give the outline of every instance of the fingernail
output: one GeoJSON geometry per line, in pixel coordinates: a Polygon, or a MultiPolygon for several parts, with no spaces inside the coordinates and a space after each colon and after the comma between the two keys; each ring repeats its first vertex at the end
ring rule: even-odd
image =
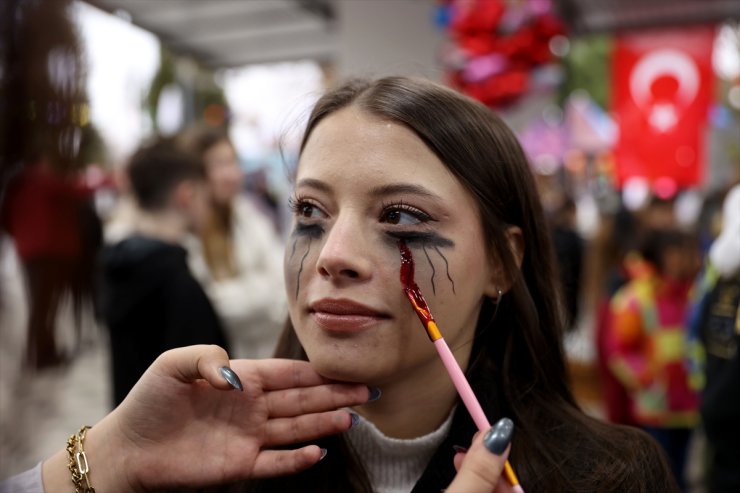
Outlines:
{"type": "Polygon", "coordinates": [[[351,419],[351,423],[350,428],[352,428],[356,426],[359,422],[360,420],[360,416],[357,414],[353,412],[350,412],[351,419]]]}
{"type": "Polygon", "coordinates": [[[501,455],[506,449],[512,438],[514,426],[513,422],[508,418],[502,418],[484,435],[483,442],[485,446],[488,450],[496,455],[501,455]]]}
{"type": "Polygon", "coordinates": [[[243,391],[243,387],[241,382],[239,378],[236,374],[231,368],[227,367],[221,367],[220,372],[224,379],[234,388],[240,391],[243,391]]]}
{"type": "Polygon", "coordinates": [[[370,394],[368,401],[368,402],[372,402],[376,401],[381,397],[382,393],[380,389],[376,387],[372,387],[368,386],[368,387],[370,394]]]}
{"type": "Polygon", "coordinates": [[[325,448],[321,448],[321,456],[319,460],[319,461],[323,460],[326,456],[328,452],[329,451],[325,448]]]}
{"type": "Polygon", "coordinates": [[[467,452],[467,448],[457,445],[453,445],[452,447],[455,452],[458,453],[465,453],[467,452]]]}

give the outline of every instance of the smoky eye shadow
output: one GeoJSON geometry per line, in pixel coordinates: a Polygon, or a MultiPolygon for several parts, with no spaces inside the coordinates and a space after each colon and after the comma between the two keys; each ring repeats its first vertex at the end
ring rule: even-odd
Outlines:
{"type": "Polygon", "coordinates": [[[323,227],[318,224],[310,224],[296,223],[293,233],[294,236],[309,237],[307,238],[315,239],[319,238],[324,232],[323,227]]]}
{"type": "Polygon", "coordinates": [[[449,247],[454,247],[455,243],[449,239],[432,232],[409,232],[398,231],[394,232],[387,232],[388,237],[393,243],[395,247],[400,239],[408,244],[406,245],[413,246],[438,248],[449,247]]]}

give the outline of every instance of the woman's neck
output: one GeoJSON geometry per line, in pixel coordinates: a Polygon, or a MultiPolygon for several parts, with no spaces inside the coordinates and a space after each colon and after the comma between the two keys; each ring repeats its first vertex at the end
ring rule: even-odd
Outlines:
{"type": "MultiPolygon", "coordinates": [[[[431,433],[443,423],[457,401],[457,392],[440,359],[435,358],[427,364],[404,374],[403,378],[387,381],[379,385],[382,391],[382,396],[379,400],[354,408],[358,413],[371,422],[384,434],[389,437],[406,439],[419,437],[431,433]]],[[[463,371],[467,366],[472,346],[472,342],[452,350],[463,371]]]]}

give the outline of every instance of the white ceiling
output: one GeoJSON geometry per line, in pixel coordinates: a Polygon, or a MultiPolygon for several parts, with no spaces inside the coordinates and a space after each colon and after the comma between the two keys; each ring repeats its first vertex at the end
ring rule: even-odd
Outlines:
{"type": "MultiPolygon", "coordinates": [[[[104,10],[129,16],[133,23],[157,35],[165,44],[176,52],[192,55],[204,63],[214,67],[232,67],[258,63],[305,59],[327,61],[334,60],[338,47],[336,12],[343,2],[386,2],[390,6],[393,0],[83,0],[104,10]]],[[[577,35],[594,32],[607,32],[648,27],[722,22],[731,19],[740,20],[740,0],[554,0],[555,5],[573,33],[577,35]]]]}
{"type": "Polygon", "coordinates": [[[336,50],[336,36],[333,26],[332,0],[85,0],[86,2],[106,11],[130,18],[131,22],[155,34],[173,51],[194,56],[202,62],[213,67],[231,67],[257,63],[306,59],[331,60],[336,50]]]}

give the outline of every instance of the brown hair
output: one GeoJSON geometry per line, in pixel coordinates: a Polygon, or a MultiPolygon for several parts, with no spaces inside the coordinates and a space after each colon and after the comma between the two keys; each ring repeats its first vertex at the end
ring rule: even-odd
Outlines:
{"type": "MultiPolygon", "coordinates": [[[[234,211],[231,203],[223,204],[211,199],[209,205],[209,209],[203,227],[199,229],[200,240],[203,247],[203,255],[212,277],[217,280],[233,277],[239,274],[235,256],[233,240],[233,231],[234,211]]],[[[181,138],[181,145],[200,159],[204,159],[205,154],[216,145],[222,142],[226,142],[232,145],[225,127],[199,126],[186,131],[181,138]]]]}
{"type": "MultiPolygon", "coordinates": [[[[553,273],[553,256],[544,216],[525,155],[510,129],[485,106],[442,86],[424,80],[402,77],[390,77],[372,81],[351,81],[321,97],[309,118],[301,150],[320,121],[343,107],[354,106],[374,116],[405,124],[433,151],[475,198],[489,252],[499,260],[512,285],[497,308],[487,299],[480,314],[467,375],[469,379],[489,382],[483,401],[497,395],[496,405],[501,414],[512,418],[517,426],[510,459],[525,488],[531,491],[669,491],[673,488],[666,464],[656,444],[639,431],[606,424],[585,415],[577,405],[568,387],[562,337],[562,322],[553,273]],[[511,225],[521,228],[526,247],[520,269],[509,246],[506,231],[511,225]]],[[[297,476],[252,482],[249,491],[305,491],[308,484],[313,491],[371,491],[368,478],[341,437],[331,437],[322,443],[333,447],[322,463],[297,476]]],[[[275,356],[307,359],[289,320],[275,356]]]]}
{"type": "Polygon", "coordinates": [[[156,211],[166,207],[174,188],[180,183],[186,180],[205,181],[205,171],[202,161],[188,153],[181,151],[172,139],[158,138],[152,142],[144,145],[131,157],[127,168],[127,172],[134,196],[138,204],[143,210],[156,211]]]}

